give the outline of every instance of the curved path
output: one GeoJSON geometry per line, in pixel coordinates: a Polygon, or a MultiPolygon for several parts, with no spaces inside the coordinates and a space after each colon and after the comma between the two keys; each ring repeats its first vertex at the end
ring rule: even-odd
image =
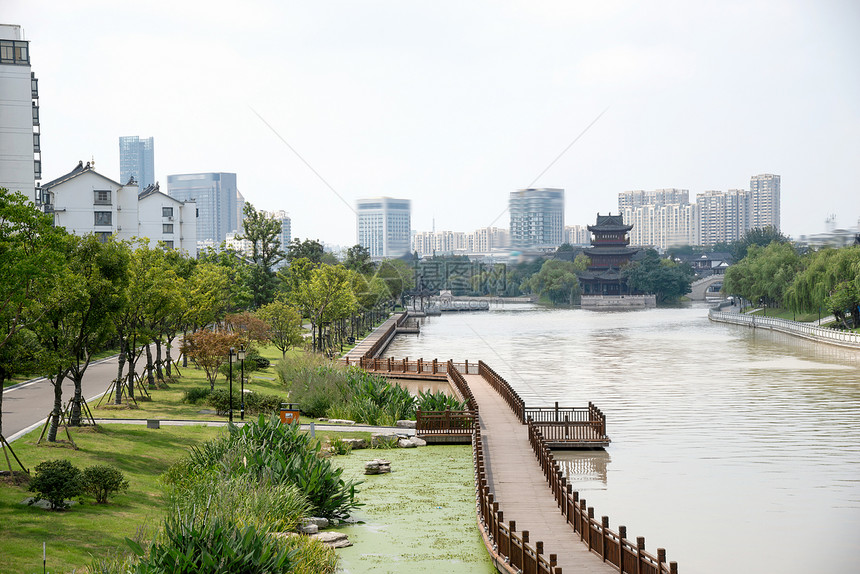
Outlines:
{"type": "Polygon", "coordinates": [[[482,376],[463,374],[478,404],[485,458],[492,490],[506,521],[516,521],[516,532],[529,531],[530,541],[543,541],[546,555],[557,554],[558,565],[564,573],[618,573],[615,568],[590,552],[564,518],[548,486],[528,439],[528,427],[522,424],[505,401],[482,376]]]}

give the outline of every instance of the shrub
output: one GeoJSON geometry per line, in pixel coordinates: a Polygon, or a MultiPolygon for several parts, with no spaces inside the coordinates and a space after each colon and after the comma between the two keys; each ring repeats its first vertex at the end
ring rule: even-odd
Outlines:
{"type": "Polygon", "coordinates": [[[84,469],[81,476],[82,490],[95,498],[97,503],[107,503],[109,496],[119,492],[128,490],[129,484],[120,470],[115,467],[104,465],[94,465],[84,469]]]}
{"type": "MultiPolygon", "coordinates": [[[[230,409],[230,394],[228,390],[218,389],[211,392],[207,397],[207,404],[213,408],[218,415],[224,415],[228,413],[230,409]]],[[[232,397],[232,405],[234,413],[238,412],[241,402],[239,393],[234,390],[232,397]]]]}
{"type": "Polygon", "coordinates": [[[245,400],[245,405],[246,413],[253,414],[264,414],[268,415],[279,411],[281,402],[286,402],[285,398],[275,395],[253,392],[251,393],[246,393],[245,400]]]}
{"type": "Polygon", "coordinates": [[[420,391],[416,401],[416,410],[429,411],[462,410],[466,410],[467,401],[460,401],[454,396],[448,395],[441,391],[434,392],[426,391],[420,391]]]}
{"type": "Polygon", "coordinates": [[[36,493],[35,499],[43,499],[50,502],[52,510],[68,508],[64,500],[78,496],[81,492],[80,470],[67,460],[54,460],[44,461],[35,467],[35,475],[29,484],[29,491],[36,493]]]}
{"type": "Polygon", "coordinates": [[[338,455],[350,455],[352,448],[352,444],[349,442],[343,440],[342,438],[338,437],[330,442],[330,450],[333,454],[338,455]]]}
{"type": "Polygon", "coordinates": [[[140,560],[134,571],[140,574],[181,573],[219,574],[224,573],[286,573],[292,569],[295,550],[289,550],[275,538],[264,532],[259,532],[252,526],[241,527],[218,518],[199,520],[192,514],[192,518],[169,517],[165,520],[164,529],[161,539],[150,544],[147,552],[138,543],[126,538],[126,542],[140,560]]]}
{"type": "Polygon", "coordinates": [[[253,354],[246,357],[246,363],[245,367],[248,371],[249,365],[253,365],[252,370],[257,369],[264,369],[269,367],[271,363],[269,359],[258,354],[253,354]]]}
{"type": "Polygon", "coordinates": [[[208,388],[202,387],[197,387],[187,390],[184,397],[183,401],[187,403],[195,404],[202,399],[207,398],[212,391],[208,388]]]}

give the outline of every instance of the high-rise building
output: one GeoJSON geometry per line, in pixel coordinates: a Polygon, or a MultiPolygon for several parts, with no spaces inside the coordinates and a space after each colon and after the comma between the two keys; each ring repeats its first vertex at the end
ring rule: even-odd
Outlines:
{"type": "Polygon", "coordinates": [[[689,202],[689,191],[685,189],[667,188],[650,191],[639,190],[622,192],[618,193],[618,208],[620,213],[626,208],[634,208],[650,205],[685,204],[689,202]]]}
{"type": "Polygon", "coordinates": [[[38,81],[31,70],[29,44],[23,37],[21,26],[0,24],[0,187],[22,193],[28,198],[40,200],[36,193],[41,174],[40,130],[38,81]]]}
{"type": "Polygon", "coordinates": [[[562,244],[564,239],[564,189],[544,188],[535,189],[531,188],[514,191],[510,193],[509,203],[510,221],[510,236],[511,246],[516,249],[540,249],[555,248],[562,244]]]}
{"type": "Polygon", "coordinates": [[[388,197],[377,197],[357,200],[356,204],[357,216],[357,243],[369,250],[372,259],[377,260],[388,257],[399,257],[410,252],[411,242],[411,201],[406,199],[396,199],[388,197]]]}
{"type": "Polygon", "coordinates": [[[142,139],[137,136],[124,136],[119,138],[120,164],[120,181],[124,184],[128,183],[132,178],[136,181],[141,189],[145,189],[155,183],[154,170],[154,141],[152,137],[142,139]]]}
{"type": "Polygon", "coordinates": [[[734,189],[727,192],[717,191],[708,191],[697,194],[696,210],[699,230],[699,239],[698,244],[705,246],[711,246],[717,243],[739,240],[751,227],[751,212],[750,193],[745,190],[734,189]]]}
{"type": "Polygon", "coordinates": [[[780,231],[780,176],[771,174],[752,175],[750,182],[750,211],[751,219],[750,224],[751,228],[762,228],[771,226],[780,231]]]}
{"type": "Polygon", "coordinates": [[[197,242],[199,250],[207,247],[218,248],[226,239],[228,232],[238,231],[241,220],[237,218],[239,196],[236,183],[236,173],[203,173],[168,175],[168,195],[180,201],[195,201],[198,210],[197,227],[197,242]]]}
{"type": "Polygon", "coordinates": [[[580,225],[575,225],[573,226],[565,226],[565,243],[572,245],[590,245],[591,235],[586,226],[580,225]]]}
{"type": "Polygon", "coordinates": [[[649,246],[661,249],[676,245],[697,243],[696,210],[689,202],[689,191],[685,189],[666,188],[649,191],[642,190],[622,192],[618,193],[618,206],[624,222],[633,226],[630,236],[630,245],[649,246]]]}

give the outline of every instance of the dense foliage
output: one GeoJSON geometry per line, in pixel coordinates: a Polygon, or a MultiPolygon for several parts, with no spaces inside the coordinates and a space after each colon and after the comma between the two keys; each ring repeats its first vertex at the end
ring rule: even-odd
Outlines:
{"type": "Polygon", "coordinates": [[[624,268],[623,273],[631,290],[646,293],[655,294],[658,302],[664,302],[676,300],[688,293],[695,274],[689,265],[682,263],[677,263],[670,259],[661,258],[654,249],[647,249],[643,259],[630,263],[624,268]]]}
{"type": "Polygon", "coordinates": [[[47,500],[53,510],[64,509],[68,507],[65,501],[82,493],[81,471],[68,460],[54,460],[44,461],[35,467],[35,473],[29,484],[29,490],[35,493],[35,498],[47,500]]]}

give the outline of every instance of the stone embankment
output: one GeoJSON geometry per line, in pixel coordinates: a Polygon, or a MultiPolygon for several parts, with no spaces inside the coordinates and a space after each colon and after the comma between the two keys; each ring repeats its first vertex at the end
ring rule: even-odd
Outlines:
{"type": "Polygon", "coordinates": [[[723,312],[712,308],[709,312],[709,320],[714,321],[747,326],[753,328],[765,329],[784,333],[815,341],[856,349],[860,349],[860,334],[830,329],[806,323],[770,317],[764,317],[753,315],[723,312]]]}

